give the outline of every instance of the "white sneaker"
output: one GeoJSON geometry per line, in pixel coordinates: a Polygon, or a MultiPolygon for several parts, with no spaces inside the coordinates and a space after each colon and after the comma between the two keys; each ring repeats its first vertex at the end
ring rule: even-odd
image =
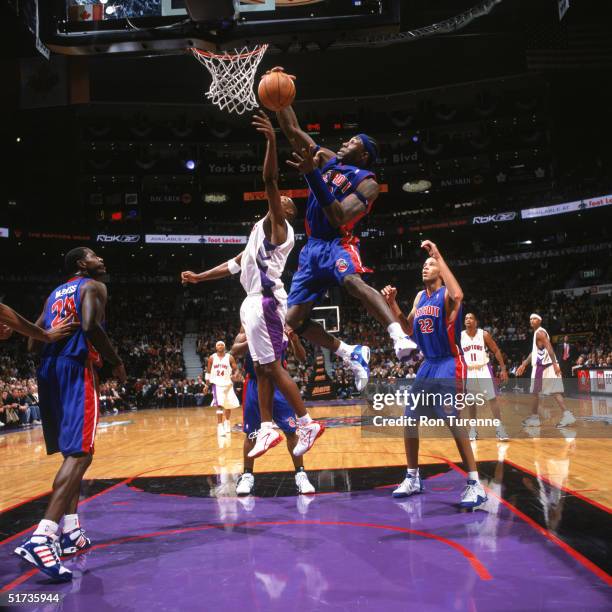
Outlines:
{"type": "Polygon", "coordinates": [[[224,422],[224,427],[225,433],[229,434],[231,431],[231,424],[229,419],[225,419],[224,422]]]}
{"type": "Polygon", "coordinates": [[[402,361],[406,360],[414,350],[418,348],[416,343],[411,340],[408,336],[402,336],[394,339],[394,350],[398,359],[402,361]]]}
{"type": "Polygon", "coordinates": [[[281,442],[284,437],[271,427],[267,427],[265,428],[260,428],[257,432],[253,432],[249,437],[253,436],[256,440],[256,442],[252,450],[248,453],[248,457],[253,458],[261,456],[271,448],[275,446],[281,442]]]}
{"type": "Polygon", "coordinates": [[[418,493],[422,493],[424,489],[422,481],[419,474],[413,477],[407,476],[397,488],[392,493],[393,498],[403,498],[418,493]]]}
{"type": "Polygon", "coordinates": [[[488,498],[484,489],[480,483],[474,480],[468,480],[461,497],[460,506],[464,508],[476,508],[486,502],[488,498]]]}
{"type": "Polygon", "coordinates": [[[314,444],[317,439],[324,433],[325,426],[315,421],[311,421],[308,425],[303,426],[299,426],[297,431],[298,437],[298,441],[293,450],[293,456],[301,456],[307,452],[314,444]]]}
{"type": "Polygon", "coordinates": [[[217,434],[220,438],[221,437],[225,436],[225,429],[223,423],[218,423],[217,428],[217,434]]]}
{"type": "Polygon", "coordinates": [[[556,427],[561,428],[574,424],[576,421],[576,419],[572,412],[567,409],[563,414],[561,419],[559,423],[558,423],[556,427]]]}
{"type": "Polygon", "coordinates": [[[522,425],[526,427],[540,427],[541,423],[540,418],[538,414],[533,414],[528,417],[522,421],[522,425]]]}
{"type": "Polygon", "coordinates": [[[506,441],[510,439],[510,438],[503,424],[500,424],[496,429],[496,436],[497,440],[502,441],[506,441]]]}
{"type": "Polygon", "coordinates": [[[298,494],[302,495],[311,494],[315,493],[315,488],[309,480],[306,471],[300,471],[295,474],[295,481],[298,493],[298,494]]]}
{"type": "Polygon", "coordinates": [[[478,433],[476,428],[475,427],[471,427],[469,431],[469,439],[470,441],[474,441],[478,439],[478,433]]]}
{"type": "Polygon", "coordinates": [[[239,478],[237,482],[236,489],[236,494],[239,496],[246,496],[251,494],[255,484],[254,475],[251,473],[243,473],[239,478]]]}
{"type": "Polygon", "coordinates": [[[351,353],[350,358],[345,359],[344,362],[351,370],[354,377],[354,381],[357,391],[362,391],[366,386],[368,382],[370,373],[369,365],[370,357],[370,350],[368,346],[356,345],[351,353]]]}

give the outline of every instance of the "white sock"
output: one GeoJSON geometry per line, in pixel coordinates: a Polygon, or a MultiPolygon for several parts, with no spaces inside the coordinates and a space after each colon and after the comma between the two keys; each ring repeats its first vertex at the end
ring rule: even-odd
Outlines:
{"type": "Polygon", "coordinates": [[[401,325],[397,322],[395,322],[390,324],[387,328],[387,330],[391,338],[394,339],[403,337],[406,335],[402,329],[401,325]]]}
{"type": "Polygon", "coordinates": [[[43,519],[39,523],[34,533],[35,536],[41,536],[39,535],[48,536],[55,536],[59,528],[59,525],[51,520],[43,519]]]}
{"type": "Polygon", "coordinates": [[[414,478],[418,476],[419,475],[419,471],[418,468],[414,469],[412,468],[408,468],[406,474],[407,472],[407,477],[412,478],[414,478]]]}
{"type": "Polygon", "coordinates": [[[335,354],[344,359],[349,359],[353,350],[357,345],[349,345],[340,340],[340,347],[336,350],[335,354]]]}
{"type": "Polygon", "coordinates": [[[261,425],[261,429],[272,428],[273,426],[273,422],[269,421],[265,422],[262,422],[261,425]]]}
{"type": "Polygon", "coordinates": [[[80,522],[77,514],[64,515],[63,533],[67,533],[76,529],[80,527],[80,522]]]}
{"type": "Polygon", "coordinates": [[[468,472],[467,477],[468,480],[477,481],[475,482],[479,483],[479,476],[477,471],[470,471],[472,472],[468,472]]]}
{"type": "Polygon", "coordinates": [[[302,417],[299,417],[297,420],[299,425],[301,426],[305,426],[311,423],[312,419],[308,412],[307,414],[302,417]]]}

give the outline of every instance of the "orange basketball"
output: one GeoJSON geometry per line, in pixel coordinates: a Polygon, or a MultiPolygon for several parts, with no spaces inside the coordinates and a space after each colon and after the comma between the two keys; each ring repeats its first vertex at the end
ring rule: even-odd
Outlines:
{"type": "Polygon", "coordinates": [[[293,101],[296,94],[296,90],[293,76],[287,74],[281,70],[267,71],[261,78],[258,88],[258,96],[263,106],[270,111],[278,111],[290,105],[293,101]]]}

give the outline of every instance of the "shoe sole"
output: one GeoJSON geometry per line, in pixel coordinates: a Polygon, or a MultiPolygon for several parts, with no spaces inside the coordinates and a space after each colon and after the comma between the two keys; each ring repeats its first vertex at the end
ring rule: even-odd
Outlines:
{"type": "Polygon", "coordinates": [[[403,361],[407,359],[415,350],[419,347],[415,344],[415,346],[411,348],[408,348],[400,349],[400,351],[396,353],[396,357],[401,361],[403,361]]]}
{"type": "Polygon", "coordinates": [[[488,502],[488,497],[482,498],[479,496],[478,500],[482,500],[474,503],[468,502],[460,502],[459,505],[462,508],[474,509],[479,507],[485,503],[487,500],[488,502]]]}
{"type": "Polygon", "coordinates": [[[321,424],[318,425],[320,425],[320,429],[315,438],[310,445],[304,452],[299,455],[295,455],[293,452],[294,456],[302,456],[308,452],[313,446],[319,437],[324,433],[325,429],[325,425],[321,424]]]}
{"type": "Polygon", "coordinates": [[[280,436],[274,441],[266,448],[258,453],[254,455],[248,454],[249,459],[250,458],[257,458],[261,456],[267,452],[269,450],[277,445],[283,440],[283,436],[278,435],[280,436]]]}
{"type": "Polygon", "coordinates": [[[251,495],[252,493],[252,491],[247,492],[249,493],[236,493],[238,497],[247,497],[251,495]]]}
{"type": "Polygon", "coordinates": [[[60,582],[68,582],[72,581],[72,572],[64,577],[57,576],[45,567],[38,564],[33,556],[25,549],[21,547],[17,547],[14,551],[14,555],[15,554],[26,561],[32,565],[37,569],[51,578],[55,581],[60,582]]]}
{"type": "Polygon", "coordinates": [[[421,487],[418,491],[414,491],[410,493],[399,493],[397,494],[393,492],[392,495],[393,498],[396,499],[409,497],[416,494],[420,494],[424,492],[424,488],[422,485],[421,487]]]}

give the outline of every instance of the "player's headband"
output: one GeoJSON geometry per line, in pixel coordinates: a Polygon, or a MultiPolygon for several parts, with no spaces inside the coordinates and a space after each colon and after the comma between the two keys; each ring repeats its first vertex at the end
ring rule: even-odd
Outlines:
{"type": "Polygon", "coordinates": [[[540,320],[541,322],[542,318],[539,314],[535,313],[533,313],[530,315],[530,319],[532,318],[536,318],[540,320]]]}
{"type": "Polygon", "coordinates": [[[369,165],[374,165],[376,161],[378,155],[378,151],[376,146],[369,137],[369,136],[364,133],[360,133],[358,136],[362,142],[365,149],[369,155],[369,165]]]}
{"type": "Polygon", "coordinates": [[[225,347],[225,343],[222,341],[217,341],[215,346],[223,345],[221,346],[225,347]]]}

